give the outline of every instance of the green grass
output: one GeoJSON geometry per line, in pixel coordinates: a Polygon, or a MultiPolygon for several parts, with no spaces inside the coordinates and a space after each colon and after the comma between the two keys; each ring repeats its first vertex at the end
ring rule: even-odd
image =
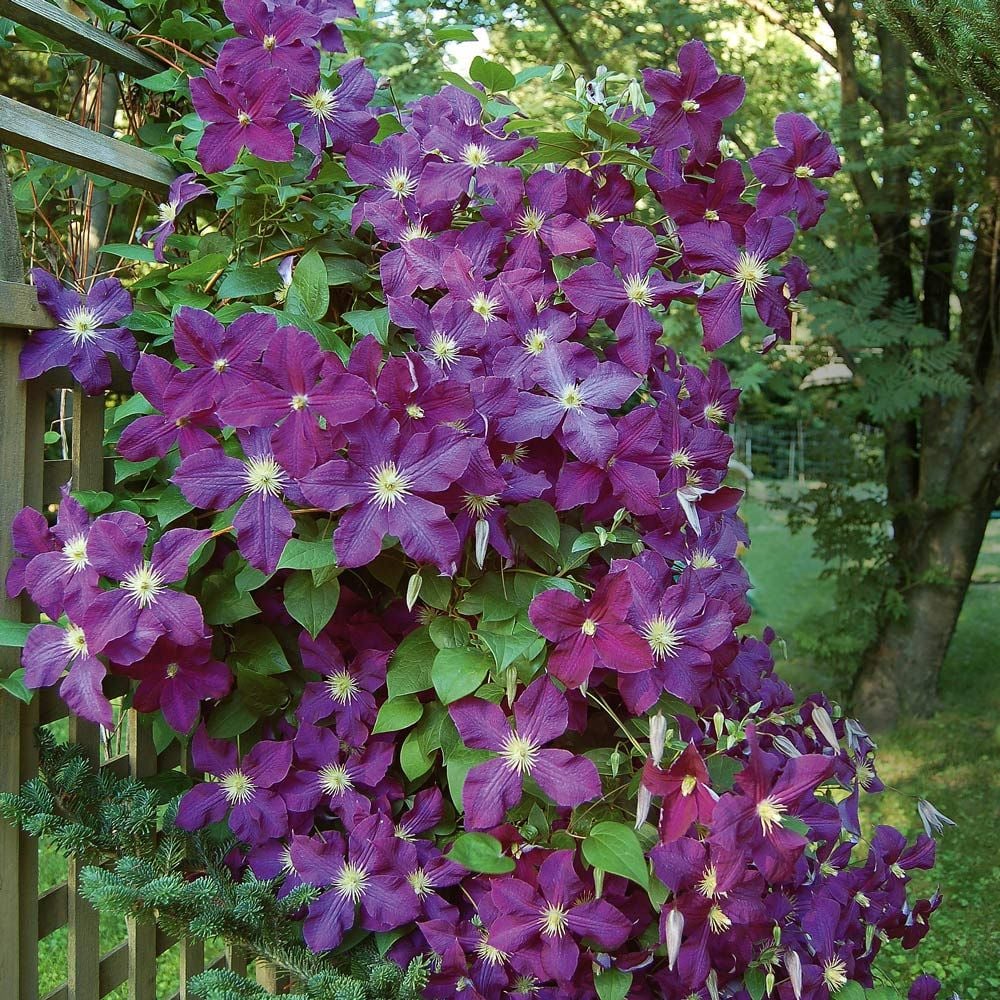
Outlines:
{"type": "MultiPolygon", "coordinates": [[[[926,798],[959,824],[939,837],[937,867],[913,880],[915,889],[926,895],[939,886],[945,898],[942,907],[932,919],[931,932],[917,949],[904,953],[895,942],[884,947],[878,966],[905,992],[912,978],[924,971],[937,976],[948,991],[957,991],[964,1000],[986,1000],[1000,993],[1000,785],[1000,576],[1000,521],[991,523],[943,672],[939,710],[929,719],[908,720],[879,740],[879,772],[888,790],[868,800],[863,818],[870,823],[887,822],[913,837],[921,830],[915,807],[917,796],[926,798]]],[[[815,671],[795,647],[794,635],[804,627],[820,627],[833,599],[831,585],[815,580],[820,564],[811,556],[809,536],[791,536],[780,513],[752,500],[744,508],[753,543],[745,560],[756,588],[752,595],[757,616],[756,630],[769,623],[786,639],[787,661],[777,647],[778,670],[802,696],[830,685],[831,679],[815,671]]]]}

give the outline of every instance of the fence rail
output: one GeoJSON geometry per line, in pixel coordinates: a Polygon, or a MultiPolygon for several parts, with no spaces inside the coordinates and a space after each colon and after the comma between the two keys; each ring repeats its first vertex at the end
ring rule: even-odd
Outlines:
{"type": "MultiPolygon", "coordinates": [[[[34,288],[24,282],[23,257],[13,199],[0,145],[0,479],[0,577],[14,557],[8,526],[21,507],[50,508],[58,502],[60,486],[69,481],[77,490],[100,490],[113,481],[113,468],[103,451],[105,398],[85,396],[65,370],[25,384],[18,379],[19,349],[31,330],[50,329],[55,325],[38,301],[34,288]],[[44,461],[47,399],[56,390],[70,394],[70,457],[61,461],[44,461]]],[[[174,941],[153,925],[128,919],[126,939],[102,953],[99,915],[78,893],[79,865],[69,861],[64,881],[39,893],[38,842],[8,825],[0,823],[0,985],[16,1000],[39,1000],[38,942],[67,927],[66,979],[40,1000],[98,1000],[124,985],[131,1000],[156,1000],[157,957],[179,945],[179,982],[171,1000],[188,1000],[187,978],[206,967],[203,941],[174,941]]],[[[148,727],[131,708],[123,716],[128,751],[110,754],[103,746],[99,727],[71,715],[52,690],[44,690],[27,705],[0,691],[0,790],[15,791],[38,772],[34,728],[66,719],[69,738],[84,748],[95,764],[120,776],[146,777],[182,764],[177,744],[158,756],[148,727]]],[[[0,143],[149,191],[165,189],[175,176],[169,161],[155,154],[0,96],[0,143]]],[[[112,71],[142,78],[163,68],[150,54],[42,0],[0,0],[0,17],[8,18],[92,58],[112,71]]],[[[26,600],[11,600],[0,590],[0,617],[17,621],[38,621],[38,611],[26,600]]],[[[229,948],[209,965],[246,972],[247,957],[229,948]]],[[[18,650],[0,647],[0,677],[19,667],[18,650]]],[[[278,992],[274,967],[261,962],[256,977],[270,992],[278,992]]],[[[129,690],[123,678],[110,679],[105,693],[118,698],[129,690]]]]}

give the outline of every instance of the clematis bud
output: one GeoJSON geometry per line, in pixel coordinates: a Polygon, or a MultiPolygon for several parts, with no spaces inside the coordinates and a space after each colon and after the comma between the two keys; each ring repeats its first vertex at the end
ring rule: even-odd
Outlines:
{"type": "Polygon", "coordinates": [[[796,1000],[801,1000],[803,980],[801,960],[796,951],[786,950],[783,955],[783,960],[796,1000]]]}
{"type": "Polygon", "coordinates": [[[919,799],[917,807],[918,814],[924,827],[925,832],[928,837],[934,836],[932,832],[942,833],[946,825],[956,826],[957,824],[938,810],[927,799],[919,799]]]}
{"type": "Polygon", "coordinates": [[[513,704],[516,694],[518,682],[518,676],[515,668],[509,666],[505,672],[506,692],[508,703],[513,704]]]}
{"type": "Polygon", "coordinates": [[[595,888],[595,895],[598,899],[602,896],[604,883],[605,871],[600,868],[593,868],[593,876],[595,888]]]}
{"type": "Polygon", "coordinates": [[[713,717],[713,725],[718,739],[720,739],[725,731],[725,716],[722,711],[717,711],[713,717]]]}
{"type": "Polygon", "coordinates": [[[780,734],[773,738],[773,744],[781,753],[790,758],[794,758],[802,756],[801,752],[788,738],[780,734]]]}
{"type": "Polygon", "coordinates": [[[812,716],[812,723],[831,747],[835,750],[840,751],[839,741],[834,728],[832,720],[827,710],[823,706],[818,706],[813,709],[812,716]]]}
{"type": "Polygon", "coordinates": [[[477,519],[475,527],[475,556],[478,567],[482,568],[486,557],[490,528],[489,522],[484,519],[477,519]]]}
{"type": "Polygon", "coordinates": [[[719,1000],[718,979],[715,969],[711,970],[707,979],[706,984],[711,1000],[719,1000]]]}
{"type": "Polygon", "coordinates": [[[406,594],[406,605],[408,610],[412,610],[418,598],[422,586],[423,578],[419,573],[415,573],[411,577],[408,583],[406,594]]]}
{"type": "Polygon", "coordinates": [[[582,101],[587,90],[587,80],[581,75],[576,78],[575,85],[575,96],[578,101],[582,101]]]}
{"type": "Polygon", "coordinates": [[[637,798],[635,829],[639,830],[646,820],[652,803],[652,795],[649,789],[645,785],[640,783],[637,798]]]}
{"type": "Polygon", "coordinates": [[[673,971],[680,949],[684,925],[684,915],[674,907],[666,917],[665,941],[667,951],[668,967],[673,971]]]}
{"type": "Polygon", "coordinates": [[[632,79],[629,84],[627,90],[627,99],[630,106],[636,109],[645,109],[645,101],[640,84],[637,79],[632,79]]]}
{"type": "Polygon", "coordinates": [[[655,764],[659,766],[663,758],[665,744],[666,730],[666,719],[661,712],[657,712],[657,714],[650,719],[650,735],[649,735],[651,755],[655,764]]]}
{"type": "Polygon", "coordinates": [[[765,977],[765,991],[768,996],[773,992],[776,984],[776,979],[773,971],[769,971],[765,977]]]}
{"type": "Polygon", "coordinates": [[[554,67],[550,75],[550,82],[556,82],[564,76],[567,69],[567,63],[560,61],[554,67]]]}

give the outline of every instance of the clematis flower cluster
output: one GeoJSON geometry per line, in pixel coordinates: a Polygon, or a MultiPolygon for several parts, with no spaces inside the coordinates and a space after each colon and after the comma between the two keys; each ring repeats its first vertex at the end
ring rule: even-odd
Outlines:
{"type": "MultiPolygon", "coordinates": [[[[110,727],[113,713],[101,685],[109,671],[137,681],[132,703],[189,739],[198,780],[179,800],[179,828],[229,830],[233,872],[273,880],[276,893],[315,888],[302,913],[302,940],[317,953],[377,932],[396,960],[433,956],[427,997],[589,999],[624,981],[630,998],[750,997],[760,979],[783,1000],[827,1000],[849,981],[872,986],[872,966],[886,941],[916,946],[941,898],[909,899],[910,871],[933,864],[934,840],[883,828],[861,839],[860,794],[879,790],[870,738],[820,695],[799,706],[775,672],[770,643],[747,635],[749,581],[736,556],[748,539],[727,474],[738,395],[721,363],[684,357],[662,337],[668,311],[698,315],[709,351],[736,338],[754,307],[768,347],[791,336],[794,299],[809,287],[805,264],[786,255],[798,230],[817,224],[827,196],[815,184],[840,164],[829,138],[799,114],[779,117],[774,146],[749,162],[762,187],[754,197],[742,164],[719,151],[726,120],[744,100],[743,81],[720,74],[701,42],[682,48],[677,72],[647,71],[645,106],[615,106],[605,117],[625,146],[547,163],[544,141],[491,114],[485,92],[451,85],[394,112],[379,141],[372,74],[355,58],[326,75],[327,54],[342,47],[330,19],[351,12],[324,2],[226,0],[236,34],[190,91],[202,122],[198,160],[215,189],[259,160],[293,162],[312,198],[327,162],[349,179],[337,190],[356,239],[369,243],[385,327],[331,350],[327,321],[246,302],[222,315],[186,304],[173,315],[173,344],[144,352],[134,380],[149,407],[134,412],[116,440],[125,459],[155,463],[184,521],[163,531],[126,507],[91,514],[67,491],[54,524],[29,509],[16,518],[8,594],[27,593],[49,619],[32,630],[23,654],[28,687],[55,685],[76,713],[110,727]],[[650,224],[641,206],[657,202],[667,219],[650,224]]],[[[28,344],[24,374],[40,372],[37,344],[28,344]]],[[[205,187],[185,177],[176,206],[205,187]]],[[[307,258],[296,256],[285,304],[307,258]]]]}

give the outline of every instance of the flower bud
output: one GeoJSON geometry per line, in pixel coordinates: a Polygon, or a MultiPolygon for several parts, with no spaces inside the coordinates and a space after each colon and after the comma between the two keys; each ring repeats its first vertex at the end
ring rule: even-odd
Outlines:
{"type": "Polygon", "coordinates": [[[812,723],[826,741],[834,750],[839,751],[840,749],[839,741],[834,728],[832,720],[827,710],[822,706],[815,706],[812,712],[812,723]]]}
{"type": "Polygon", "coordinates": [[[725,730],[725,714],[720,710],[715,713],[713,717],[713,724],[717,738],[721,738],[725,730]]]}
{"type": "Polygon", "coordinates": [[[927,799],[919,799],[917,807],[919,817],[924,827],[926,835],[930,837],[935,833],[942,833],[945,825],[956,826],[957,824],[938,810],[927,799]]]}
{"type": "Polygon", "coordinates": [[[650,719],[650,732],[649,736],[651,755],[655,764],[659,766],[663,758],[665,744],[666,728],[666,719],[661,712],[657,712],[657,714],[650,719]]]}
{"type": "Polygon", "coordinates": [[[478,567],[482,568],[485,561],[490,530],[490,526],[488,521],[484,519],[477,519],[475,527],[475,556],[478,567]]]}
{"type": "Polygon", "coordinates": [[[794,758],[802,756],[801,752],[786,736],[779,734],[773,738],[773,743],[776,748],[787,757],[794,758]]]}
{"type": "Polygon", "coordinates": [[[679,953],[684,925],[684,915],[674,907],[666,916],[665,939],[669,970],[673,970],[679,953]]]}
{"type": "Polygon", "coordinates": [[[567,69],[567,63],[560,61],[554,67],[550,75],[550,82],[557,82],[565,73],[567,69]]]}
{"type": "Polygon", "coordinates": [[[518,676],[515,667],[508,667],[505,672],[506,693],[508,704],[512,705],[515,699],[518,680],[518,676]]]}
{"type": "Polygon", "coordinates": [[[632,79],[629,84],[627,90],[627,99],[630,106],[635,109],[640,111],[645,109],[645,101],[641,86],[637,80],[632,79]]]}
{"type": "Polygon", "coordinates": [[[412,610],[418,598],[422,586],[423,578],[419,573],[415,573],[411,577],[408,583],[406,594],[406,605],[408,610],[412,610]]]}
{"type": "Polygon", "coordinates": [[[719,1000],[718,979],[717,973],[714,969],[711,970],[707,979],[706,984],[711,1000],[719,1000]]]}
{"type": "Polygon", "coordinates": [[[595,895],[598,899],[602,896],[604,883],[605,871],[600,868],[593,868],[593,874],[595,889],[595,895]]]}
{"type": "Polygon", "coordinates": [[[578,101],[582,101],[587,89],[587,82],[583,76],[577,76],[575,83],[575,96],[578,101]]]}
{"type": "Polygon", "coordinates": [[[791,950],[786,950],[783,955],[783,962],[788,973],[790,983],[792,987],[796,1000],[801,1000],[803,980],[801,960],[797,953],[791,950]]]}
{"type": "Polygon", "coordinates": [[[773,971],[769,971],[765,977],[765,992],[769,997],[774,990],[776,981],[775,975],[773,971]]]}
{"type": "Polygon", "coordinates": [[[645,785],[640,783],[638,790],[636,812],[635,829],[638,830],[646,821],[652,802],[652,793],[645,785]]]}

